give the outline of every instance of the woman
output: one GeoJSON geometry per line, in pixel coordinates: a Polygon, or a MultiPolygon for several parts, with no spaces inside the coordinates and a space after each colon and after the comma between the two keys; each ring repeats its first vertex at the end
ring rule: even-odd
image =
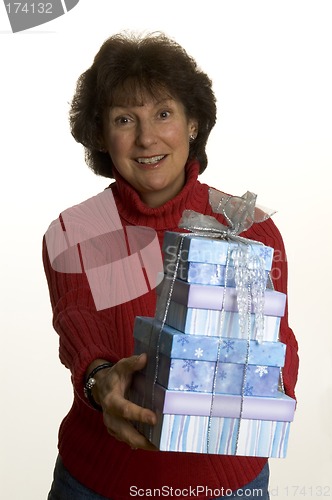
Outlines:
{"type": "MultiPolygon", "coordinates": [[[[266,458],[159,452],[136,430],[132,422],[156,423],[156,415],[149,410],[136,406],[125,398],[133,373],[145,367],[146,356],[133,356],[133,324],[136,316],[154,316],[156,303],[155,289],[150,281],[150,290],[139,289],[138,279],[126,287],[132,267],[119,284],[109,272],[109,264],[127,259],[125,231],[141,225],[156,234],[161,246],[165,230],[179,231],[178,224],[184,208],[215,216],[209,204],[208,187],[196,179],[207,167],[205,147],[216,117],[216,106],[210,80],[179,45],[160,33],[142,38],[124,35],[116,35],[106,40],[97,54],[91,67],[79,78],[70,113],[71,130],[75,139],[84,145],[88,164],[96,174],[116,179],[103,193],[63,212],[51,225],[45,236],[43,258],[54,316],[54,327],[60,337],[60,360],[71,371],[74,390],[74,404],[61,425],[59,433],[59,455],[49,499],[126,499],[135,496],[158,496],[157,491],[177,491],[177,497],[211,498],[216,490],[231,492],[237,499],[237,488],[246,488],[246,499],[249,489],[262,488],[261,498],[268,498],[268,467],[266,458]],[[202,494],[199,486],[203,485],[207,488],[202,494]]],[[[274,287],[286,293],[287,281],[286,259],[281,237],[273,222],[269,220],[251,227],[244,235],[273,247],[278,258],[274,263],[274,287]]],[[[298,364],[296,339],[288,325],[286,314],[281,324],[281,340],[287,344],[287,351],[284,381],[287,394],[293,397],[298,364]]]]}

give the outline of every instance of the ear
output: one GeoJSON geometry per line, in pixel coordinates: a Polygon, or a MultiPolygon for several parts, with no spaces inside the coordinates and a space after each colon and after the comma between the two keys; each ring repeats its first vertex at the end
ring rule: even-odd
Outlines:
{"type": "Polygon", "coordinates": [[[198,131],[198,121],[195,119],[190,119],[188,123],[188,128],[189,136],[195,138],[197,137],[198,131]]]}

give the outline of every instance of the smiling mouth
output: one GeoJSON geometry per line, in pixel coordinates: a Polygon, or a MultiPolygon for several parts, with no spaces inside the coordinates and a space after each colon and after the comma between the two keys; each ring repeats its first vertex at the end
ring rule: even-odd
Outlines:
{"type": "Polygon", "coordinates": [[[159,156],[147,157],[141,157],[136,159],[137,162],[142,165],[152,165],[156,164],[166,157],[166,155],[157,155],[159,156]]]}

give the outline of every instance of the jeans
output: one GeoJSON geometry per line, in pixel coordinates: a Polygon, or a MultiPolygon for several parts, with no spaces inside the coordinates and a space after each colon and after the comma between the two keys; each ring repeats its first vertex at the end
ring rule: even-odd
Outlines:
{"type": "Polygon", "coordinates": [[[235,491],[231,493],[230,490],[224,489],[223,494],[225,496],[218,497],[212,500],[225,500],[228,498],[239,500],[269,500],[270,496],[268,491],[269,479],[269,466],[267,462],[259,475],[251,482],[235,491]]]}
{"type": "MultiPolygon", "coordinates": [[[[71,475],[63,465],[61,458],[58,456],[54,472],[54,478],[48,498],[48,500],[112,500],[100,495],[87,488],[71,476],[71,475]]],[[[241,500],[268,500],[269,498],[268,490],[269,472],[268,462],[259,475],[251,482],[236,491],[231,493],[230,490],[224,489],[223,496],[213,499],[214,500],[225,500],[229,498],[241,500]]]]}
{"type": "Polygon", "coordinates": [[[55,465],[53,482],[47,500],[111,500],[94,492],[77,481],[68,471],[64,466],[60,457],[58,457],[55,465]]]}

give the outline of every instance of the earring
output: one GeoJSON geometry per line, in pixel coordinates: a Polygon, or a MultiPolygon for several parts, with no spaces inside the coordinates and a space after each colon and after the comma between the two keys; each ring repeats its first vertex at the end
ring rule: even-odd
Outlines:
{"type": "Polygon", "coordinates": [[[189,141],[190,143],[194,142],[195,138],[196,140],[196,135],[192,134],[189,136],[189,141]]]}

